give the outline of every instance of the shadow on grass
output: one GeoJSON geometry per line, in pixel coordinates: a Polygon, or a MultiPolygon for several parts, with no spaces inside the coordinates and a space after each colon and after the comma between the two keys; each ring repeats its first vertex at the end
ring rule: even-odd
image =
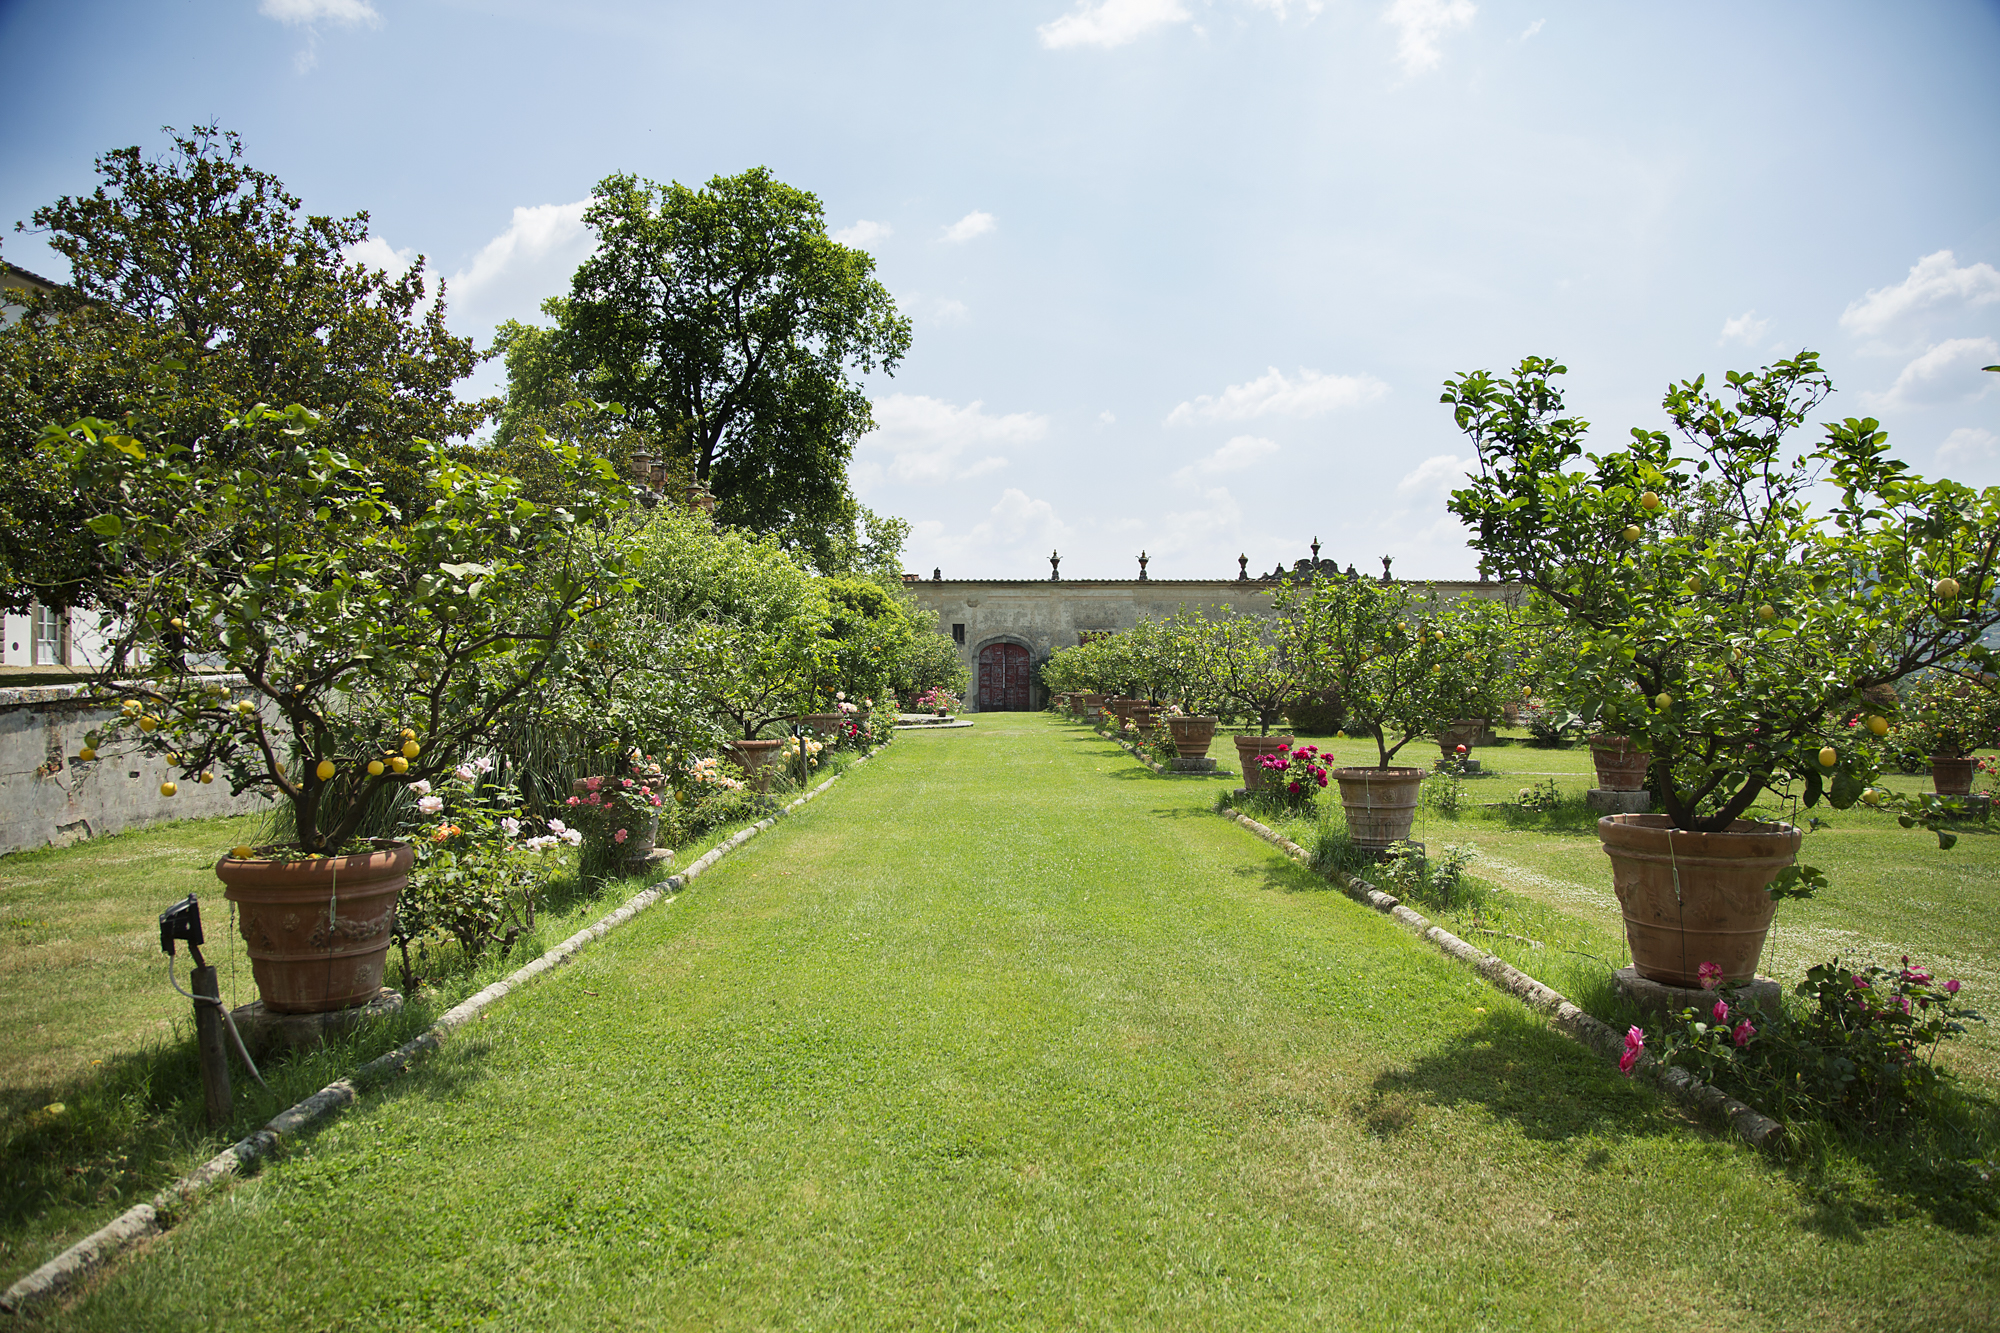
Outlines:
{"type": "Polygon", "coordinates": [[[1553,1031],[1531,1015],[1508,1006],[1500,1008],[1441,1049],[1416,1059],[1408,1068],[1387,1070],[1376,1077],[1364,1106],[1364,1117],[1371,1134],[1388,1139],[1409,1130],[1419,1105],[1450,1107],[1477,1104],[1498,1120],[1512,1121],[1530,1140],[1557,1141],[1592,1133],[1633,1139],[1671,1133],[1671,1123],[1659,1117],[1657,1100],[1645,1090],[1629,1083],[1610,1066],[1553,1031]]]}

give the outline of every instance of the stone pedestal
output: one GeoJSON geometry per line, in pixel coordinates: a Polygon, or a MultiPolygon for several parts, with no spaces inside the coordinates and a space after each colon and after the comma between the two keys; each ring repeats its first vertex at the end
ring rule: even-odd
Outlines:
{"type": "Polygon", "coordinates": [[[1646,813],[1652,809],[1652,796],[1647,790],[1623,791],[1600,788],[1593,788],[1586,791],[1586,802],[1589,808],[1604,814],[1627,814],[1646,813]]]}
{"type": "MultiPolygon", "coordinates": [[[[1693,1009],[1705,1019],[1720,996],[1715,992],[1664,984],[1640,976],[1634,967],[1627,966],[1614,973],[1614,986],[1653,1020],[1668,1021],[1675,1020],[1684,1009],[1693,1009]]],[[[1781,1002],[1782,988],[1776,980],[1759,975],[1748,986],[1738,990],[1732,1009],[1748,1007],[1767,1012],[1775,1012],[1781,1002]]]]}
{"type": "Polygon", "coordinates": [[[237,1029],[254,1058],[261,1059],[270,1054],[308,1049],[322,1044],[331,1037],[346,1034],[364,1022],[389,1017],[402,1009],[404,1000],[400,992],[384,987],[367,1005],[322,1013],[298,1014],[268,1012],[261,1000],[235,1008],[230,1012],[237,1029]]]}
{"type": "Polygon", "coordinates": [[[1217,761],[1209,757],[1175,757],[1170,762],[1170,771],[1196,773],[1213,773],[1217,771],[1217,761]]]}
{"type": "Polygon", "coordinates": [[[623,869],[628,876],[638,876],[649,872],[657,868],[663,868],[671,863],[675,854],[673,850],[654,848],[640,858],[626,860],[623,864],[623,869]]]}

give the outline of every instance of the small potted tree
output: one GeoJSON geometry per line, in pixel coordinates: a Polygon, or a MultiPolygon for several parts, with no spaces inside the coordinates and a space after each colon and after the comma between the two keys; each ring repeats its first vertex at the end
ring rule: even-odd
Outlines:
{"type": "Polygon", "coordinates": [[[1504,683],[1504,608],[1483,601],[1449,605],[1433,591],[1363,579],[1322,579],[1311,591],[1316,621],[1325,627],[1325,676],[1339,691],[1347,709],[1346,731],[1368,735],[1378,747],[1377,765],[1340,767],[1331,774],[1339,785],[1350,838],[1361,848],[1378,852],[1409,837],[1424,769],[1390,763],[1406,744],[1474,711],[1496,711],[1504,683]]]}
{"type": "Polygon", "coordinates": [[[1303,595],[1288,581],[1280,587],[1273,618],[1245,615],[1212,618],[1192,613],[1184,623],[1191,640],[1188,659],[1197,674],[1199,695],[1207,699],[1232,704],[1256,720],[1258,734],[1234,737],[1246,791],[1263,790],[1261,759],[1293,744],[1291,735],[1273,735],[1270,730],[1290,701],[1314,686],[1322,671],[1325,648],[1319,605],[1309,596],[1303,595]]]}
{"type": "MultiPolygon", "coordinates": [[[[2000,741],[2000,681],[1983,672],[1930,671],[1902,687],[1899,724],[1889,738],[1890,746],[1928,759],[1935,791],[1941,796],[1969,796],[1977,764],[1974,751],[2000,741]]],[[[1872,723],[1876,714],[1863,716],[1872,723]]]]}
{"type": "Polygon", "coordinates": [[[257,408],[223,424],[262,446],[234,454],[257,464],[215,464],[179,445],[161,445],[95,420],[50,435],[49,448],[80,493],[117,497],[89,521],[115,593],[103,626],[116,647],[95,681],[95,702],[120,707],[119,719],[93,738],[86,758],[124,744],[164,756],[185,782],[210,782],[220,770],[235,792],[265,791],[278,800],[286,837],[268,848],[236,847],[216,868],[239,915],[261,998],[275,1012],[318,1012],[364,1005],[378,993],[396,904],[414,860],[408,844],[357,838],[371,812],[385,812],[403,787],[450,770],[546,675],[577,619],[617,573],[600,524],[627,493],[607,462],[552,446],[548,462],[572,487],[563,508],[529,502],[514,479],[466,469],[434,449],[416,487],[417,509],[401,513],[386,501],[381,476],[312,441],[321,425],[309,411],[257,408]],[[145,666],[128,674],[116,665],[140,654],[145,666]]]}
{"type": "MultiPolygon", "coordinates": [[[[2000,491],[1918,478],[1887,453],[1886,435],[1872,418],[1829,424],[1818,446],[1797,452],[1786,441],[1833,388],[1811,352],[1749,374],[1730,373],[1725,397],[1711,393],[1702,378],[1670,386],[1663,401],[1677,436],[1635,429],[1625,449],[1585,456],[1585,423],[1565,414],[1555,362],[1530,356],[1508,378],[1481,371],[1446,381],[1445,399],[1477,451],[1480,473],[1449,504],[1471,529],[1484,574],[1529,585],[1531,616],[1549,633],[1571,633],[1575,647],[1564,695],[1598,717],[1614,717],[1649,754],[1665,814],[1609,816],[1599,822],[1638,972],[1659,982],[1694,987],[1702,963],[1718,963],[1727,979],[1750,979],[1779,899],[1825,883],[1819,871],[1796,865],[1801,831],[1788,823],[1748,818],[1766,794],[1847,807],[1866,791],[1879,763],[1874,730],[1841,725],[1879,686],[1951,661],[1992,669],[1980,637],[2000,621],[1994,566],[2000,555],[2000,491]],[[1811,502],[1822,484],[1831,500],[1822,510],[1811,502]]],[[[1919,809],[1944,844],[1954,839],[1919,809]]]]}

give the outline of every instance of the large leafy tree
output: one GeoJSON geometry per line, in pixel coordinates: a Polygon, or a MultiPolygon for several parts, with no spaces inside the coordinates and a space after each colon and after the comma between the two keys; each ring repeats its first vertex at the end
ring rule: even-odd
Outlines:
{"type": "Polygon", "coordinates": [[[807,550],[822,569],[841,563],[827,545],[854,531],[857,514],[845,473],[855,443],[873,424],[869,401],[851,375],[879,370],[891,373],[910,347],[910,326],[874,273],[872,257],[829,239],[819,199],[757,168],[692,189],[616,174],[600,182],[585,220],[597,232],[598,250],[575,272],[570,297],[552,307],[578,384],[592,397],[622,403],[637,427],[686,457],[691,472],[718,497],[718,519],[807,550]]]}
{"type": "Polygon", "coordinates": [[[18,609],[31,598],[59,606],[102,600],[108,589],[101,551],[83,536],[83,520],[102,509],[102,497],[78,495],[35,450],[44,426],[88,417],[121,419],[163,447],[185,448],[212,462],[235,462],[231,450],[257,447],[255,433],[222,428],[256,404],[306,406],[318,415],[321,442],[376,470],[391,504],[410,506],[423,494],[429,441],[470,432],[489,407],[458,402],[452,389],[481,359],[470,341],[447,332],[442,297],[430,303],[422,258],[396,277],[345,258],[368,234],[368,215],[310,216],[275,176],[246,164],[238,136],[208,125],[171,137],[171,149],[151,158],[136,146],[108,152],[95,162],[100,184],[88,195],[65,197],[33,212],[32,225],[71,266],[69,282],[29,298],[27,315],[0,335],[0,603],[18,609]]]}

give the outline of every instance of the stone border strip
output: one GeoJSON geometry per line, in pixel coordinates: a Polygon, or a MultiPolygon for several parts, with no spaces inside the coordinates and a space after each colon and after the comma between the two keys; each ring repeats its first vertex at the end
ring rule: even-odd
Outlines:
{"type": "MultiPolygon", "coordinates": [[[[1352,898],[1390,916],[1446,954],[1468,965],[1492,985],[1544,1015],[1555,1029],[1603,1057],[1615,1061],[1623,1052],[1623,1035],[1573,1004],[1566,997],[1493,955],[1480,950],[1361,879],[1334,870],[1327,878],[1352,898]]],[[[1738,1138],[1759,1150],[1781,1150],[1787,1145],[1784,1126],[1679,1067],[1664,1066],[1649,1054],[1642,1054],[1637,1070],[1680,1104],[1705,1115],[1725,1120],[1738,1138]]],[[[1310,866],[1310,856],[1303,848],[1268,827],[1232,808],[1221,812],[1302,865],[1310,866]]]]}
{"type": "MultiPolygon", "coordinates": [[[[776,812],[726,838],[684,870],[639,893],[602,918],[445,1012],[431,1028],[395,1049],[367,1063],[275,1116],[262,1127],[74,1244],[0,1293],[0,1313],[16,1315],[59,1295],[124,1250],[169,1229],[206,1191],[275,1153],[287,1139],[330,1120],[359,1101],[363,1092],[398,1076],[497,1001],[548,972],[662,900],[669,901],[716,862],[830,788],[845,771],[829,777],[776,812]]],[[[848,768],[867,762],[877,751],[868,751],[848,768]]]]}

